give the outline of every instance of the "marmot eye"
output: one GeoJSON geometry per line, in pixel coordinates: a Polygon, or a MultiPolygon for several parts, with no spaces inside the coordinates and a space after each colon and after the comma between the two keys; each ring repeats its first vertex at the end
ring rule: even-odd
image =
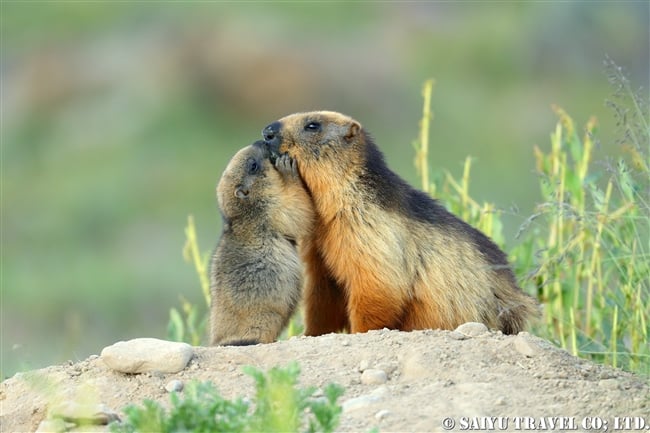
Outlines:
{"type": "Polygon", "coordinates": [[[260,164],[254,159],[248,159],[247,164],[248,172],[249,174],[253,174],[258,172],[260,168],[260,164]]]}
{"type": "Polygon", "coordinates": [[[321,127],[321,124],[318,122],[313,121],[306,124],[304,128],[306,131],[315,132],[320,131],[321,127]]]}

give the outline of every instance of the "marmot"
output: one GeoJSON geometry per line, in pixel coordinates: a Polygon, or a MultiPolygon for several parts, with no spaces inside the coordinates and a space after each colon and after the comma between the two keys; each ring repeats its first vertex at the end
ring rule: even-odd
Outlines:
{"type": "Polygon", "coordinates": [[[240,150],[228,164],[217,186],[217,198],[223,222],[223,230],[212,257],[210,270],[212,299],[210,312],[211,344],[232,345],[267,343],[275,341],[290,319],[301,297],[302,281],[302,265],[296,248],[310,233],[314,220],[313,205],[297,172],[296,163],[288,157],[277,158],[274,169],[267,147],[259,141],[240,150]]]}
{"type": "Polygon", "coordinates": [[[345,329],[355,333],[384,327],[403,330],[428,329],[452,329],[465,322],[476,321],[509,334],[518,333],[538,311],[537,302],[518,287],[505,255],[486,235],[453,215],[428,195],[411,187],[387,166],[381,152],[359,122],[338,112],[319,111],[288,115],[263,129],[263,137],[274,155],[287,154],[298,162],[298,170],[313,201],[317,222],[305,256],[307,270],[313,277],[304,288],[306,335],[315,335],[345,329]]]}

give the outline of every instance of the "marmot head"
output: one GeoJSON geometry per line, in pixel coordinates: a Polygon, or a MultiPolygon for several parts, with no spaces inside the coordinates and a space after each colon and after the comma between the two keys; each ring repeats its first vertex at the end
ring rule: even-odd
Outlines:
{"type": "Polygon", "coordinates": [[[285,153],[297,160],[300,173],[308,182],[309,173],[320,168],[334,175],[345,175],[348,167],[360,167],[363,159],[366,137],[359,122],[346,115],[337,112],[327,111],[316,111],[292,114],[272,123],[263,129],[262,134],[271,154],[272,158],[285,153]]]}
{"type": "Polygon", "coordinates": [[[274,170],[269,158],[270,154],[267,147],[263,141],[258,141],[245,147],[237,152],[230,161],[225,169],[217,186],[217,197],[220,209],[224,217],[231,219],[241,215],[250,214],[255,210],[263,206],[265,200],[269,198],[267,193],[268,177],[273,176],[277,177],[281,176],[274,170]]]}

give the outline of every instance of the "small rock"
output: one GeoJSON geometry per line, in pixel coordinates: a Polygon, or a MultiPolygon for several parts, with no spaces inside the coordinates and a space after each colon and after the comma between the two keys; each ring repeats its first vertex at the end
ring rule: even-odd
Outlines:
{"type": "Polygon", "coordinates": [[[175,373],[184,369],[193,355],[192,347],[188,344],[179,342],[173,342],[151,338],[139,338],[131,340],[119,342],[105,348],[101,351],[101,358],[107,366],[116,371],[124,373],[140,373],[154,371],[159,371],[165,373],[175,373]]]}
{"type": "Polygon", "coordinates": [[[388,394],[388,388],[385,386],[381,386],[369,394],[365,394],[358,397],[353,398],[349,399],[342,404],[342,408],[343,412],[348,412],[364,408],[374,403],[379,401],[383,398],[388,394]]]}
{"type": "Polygon", "coordinates": [[[455,382],[453,380],[449,379],[446,379],[442,384],[443,387],[446,388],[450,387],[455,385],[455,382]]]}
{"type": "Polygon", "coordinates": [[[367,395],[363,395],[361,396],[349,399],[342,404],[342,410],[344,413],[364,408],[375,402],[380,400],[380,398],[375,396],[367,395]]]}
{"type": "Polygon", "coordinates": [[[473,322],[468,322],[458,326],[455,330],[455,332],[458,332],[468,337],[476,337],[488,333],[488,329],[483,323],[473,322]]]}
{"type": "Polygon", "coordinates": [[[65,422],[61,419],[45,419],[39,424],[35,433],[52,433],[67,432],[67,426],[65,422]]]}
{"type": "Polygon", "coordinates": [[[398,369],[398,363],[395,361],[389,361],[385,362],[382,362],[378,363],[375,367],[376,369],[383,370],[388,376],[392,376],[394,372],[398,369]]]}
{"type": "Polygon", "coordinates": [[[502,406],[505,405],[506,401],[504,397],[502,396],[498,397],[497,397],[494,403],[494,404],[498,406],[502,406]]]}
{"type": "Polygon", "coordinates": [[[608,379],[603,379],[598,382],[599,387],[603,388],[607,390],[611,390],[611,391],[620,389],[619,388],[619,384],[617,379],[610,378],[608,379]]]}
{"type": "Polygon", "coordinates": [[[413,380],[422,379],[430,376],[433,374],[430,367],[429,363],[425,361],[421,354],[413,354],[405,359],[402,366],[402,378],[409,380],[413,380]]]}
{"type": "Polygon", "coordinates": [[[349,340],[345,339],[341,341],[341,345],[344,346],[349,346],[350,344],[349,340]]]}
{"type": "Polygon", "coordinates": [[[165,379],[165,374],[157,370],[153,370],[155,371],[152,371],[145,373],[145,375],[150,377],[162,380],[165,379]]]}
{"type": "Polygon", "coordinates": [[[523,336],[522,335],[518,335],[514,337],[513,344],[516,351],[523,355],[527,357],[533,357],[539,355],[540,348],[523,336]]]}
{"type": "Polygon", "coordinates": [[[598,379],[606,379],[615,378],[616,376],[611,373],[612,372],[605,370],[603,370],[597,375],[598,379]]]}
{"type": "Polygon", "coordinates": [[[182,381],[178,380],[171,380],[164,387],[167,392],[178,392],[182,391],[184,387],[184,383],[182,381]]]}
{"type": "Polygon", "coordinates": [[[468,337],[464,334],[460,332],[456,331],[451,331],[448,335],[451,339],[456,340],[466,340],[468,337]]]}
{"type": "Polygon", "coordinates": [[[367,360],[365,359],[361,361],[360,362],[359,367],[359,371],[362,372],[369,368],[370,364],[371,363],[367,360]]]}
{"type": "Polygon", "coordinates": [[[380,398],[382,398],[388,395],[389,394],[389,390],[387,386],[386,385],[382,385],[372,391],[370,395],[376,396],[380,398]]]}
{"type": "Polygon", "coordinates": [[[378,369],[365,369],[361,375],[361,383],[367,385],[380,385],[385,383],[388,379],[386,372],[382,370],[378,369]]]}
{"type": "Polygon", "coordinates": [[[391,413],[390,411],[383,409],[382,409],[375,414],[375,418],[378,420],[382,420],[389,416],[391,413]]]}

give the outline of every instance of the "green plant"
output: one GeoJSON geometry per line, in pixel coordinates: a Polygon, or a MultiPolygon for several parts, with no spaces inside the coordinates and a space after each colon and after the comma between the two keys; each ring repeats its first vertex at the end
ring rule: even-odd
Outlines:
{"type": "Polygon", "coordinates": [[[175,308],[170,308],[170,316],[167,328],[167,335],[169,340],[176,341],[183,341],[193,345],[200,345],[207,331],[207,324],[208,316],[206,311],[210,309],[211,297],[209,284],[208,267],[209,254],[201,254],[196,233],[196,229],[193,217],[189,214],[187,225],[185,229],[186,238],[186,242],[183,249],[183,256],[185,260],[193,265],[199,280],[200,287],[205,301],[205,310],[189,302],[182,296],[180,301],[183,315],[175,308]]]}
{"type": "MultiPolygon", "coordinates": [[[[589,121],[582,136],[577,132],[573,120],[560,108],[554,108],[559,120],[551,139],[551,148],[547,153],[535,147],[535,160],[539,177],[542,202],[533,215],[525,220],[516,236],[519,242],[511,251],[511,262],[524,290],[537,296],[543,304],[543,322],[535,326],[535,332],[555,342],[575,355],[583,356],[614,366],[650,374],[650,348],[648,344],[650,329],[650,195],[650,129],[647,116],[647,104],[631,88],[620,68],[608,59],[607,64],[610,80],[615,86],[616,102],[609,102],[618,120],[625,155],[606,163],[604,171],[595,171],[592,156],[596,126],[595,119],[589,121]]],[[[499,245],[504,246],[500,211],[488,203],[480,204],[469,196],[471,159],[467,157],[461,179],[457,180],[447,171],[426,188],[452,211],[493,238],[499,245]]],[[[416,144],[416,164],[421,174],[426,163],[426,143],[422,137],[416,144]]],[[[431,116],[425,106],[421,130],[428,129],[431,116]]],[[[431,86],[425,85],[425,101],[430,100],[431,86]]]]}
{"type": "Polygon", "coordinates": [[[456,179],[448,170],[443,170],[441,175],[435,176],[433,180],[429,180],[428,155],[428,145],[430,124],[433,116],[430,106],[434,82],[433,78],[424,82],[422,95],[424,100],[422,119],[419,124],[419,138],[412,143],[416,153],[414,163],[422,182],[421,189],[443,202],[450,211],[461,218],[479,229],[489,236],[498,244],[502,246],[504,242],[503,228],[500,215],[493,204],[487,202],[479,203],[469,195],[470,178],[472,163],[472,157],[467,157],[464,162],[462,178],[456,179]]]}
{"type": "Polygon", "coordinates": [[[294,432],[303,431],[311,433],[321,432],[332,433],[338,424],[341,408],[336,402],[344,390],[336,384],[328,384],[323,390],[324,397],[314,398],[315,388],[297,388],[297,380],[301,370],[295,362],[284,368],[275,367],[264,373],[253,367],[245,367],[244,371],[254,379],[256,394],[252,402],[239,398],[231,401],[222,398],[211,382],[191,382],[186,385],[183,400],[176,391],[170,395],[171,407],[167,411],[160,403],[146,399],[141,407],[132,405],[124,409],[127,420],[110,424],[110,431],[116,433],[155,432],[167,433],[178,432],[294,432]]]}
{"type": "Polygon", "coordinates": [[[172,341],[179,341],[186,342],[192,345],[198,346],[203,341],[207,331],[207,322],[208,318],[207,313],[199,311],[199,307],[189,301],[182,296],[180,298],[182,315],[175,307],[170,308],[170,315],[167,327],[167,338],[172,341]]]}
{"type": "Polygon", "coordinates": [[[299,430],[304,421],[301,417],[303,413],[308,413],[306,431],[311,433],[321,431],[328,433],[334,431],[338,423],[339,417],[342,410],[336,403],[337,399],[343,394],[343,388],[335,384],[328,384],[323,390],[324,397],[320,399],[311,399],[316,389],[312,387],[301,389],[296,388],[297,380],[300,371],[297,363],[293,363],[284,369],[273,367],[266,375],[252,367],[245,367],[243,371],[253,377],[256,385],[256,407],[251,419],[252,431],[279,432],[294,432],[299,430]]]}
{"type": "Polygon", "coordinates": [[[544,321],[547,335],[576,355],[582,354],[612,365],[649,372],[648,323],[650,316],[650,290],[647,241],[648,231],[648,206],[643,195],[648,191],[648,168],[632,173],[626,159],[622,157],[604,173],[591,173],[590,168],[596,122],[590,121],[582,138],[576,133],[572,120],[564,111],[556,108],[560,121],[551,139],[551,151],[545,154],[537,148],[535,153],[537,169],[540,174],[543,204],[539,206],[536,219],[545,225],[545,231],[533,230],[524,242],[525,251],[537,250],[537,263],[528,280],[537,291],[545,306],[544,321]]]}
{"type": "Polygon", "coordinates": [[[536,290],[545,305],[542,333],[576,355],[582,355],[615,366],[650,374],[650,348],[647,343],[650,330],[650,184],[650,129],[647,116],[647,104],[631,88],[621,69],[608,59],[606,63],[611,82],[615,87],[615,101],[607,101],[617,117],[624,154],[616,159],[599,163],[605,170],[594,172],[592,160],[596,130],[595,119],[589,121],[582,136],[578,133],[572,120],[562,109],[554,108],[560,120],[551,138],[551,150],[546,153],[536,148],[535,157],[543,202],[533,217],[535,223],[523,230],[522,243],[515,251],[520,261],[524,256],[535,258],[525,281],[530,290],[536,290]]]}

